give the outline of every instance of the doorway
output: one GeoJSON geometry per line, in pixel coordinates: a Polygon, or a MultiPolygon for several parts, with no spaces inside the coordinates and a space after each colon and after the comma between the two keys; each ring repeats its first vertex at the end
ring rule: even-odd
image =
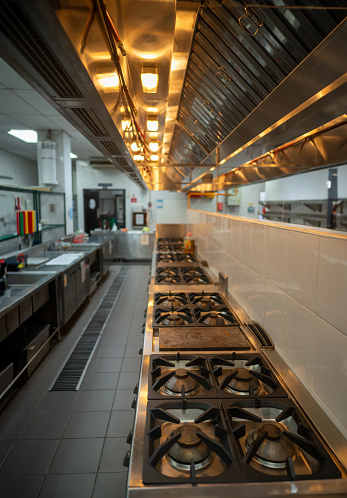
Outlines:
{"type": "Polygon", "coordinates": [[[114,224],[117,224],[118,229],[125,228],[126,221],[125,216],[125,189],[83,189],[84,201],[85,231],[88,233],[96,228],[100,228],[111,229],[114,224]]]}

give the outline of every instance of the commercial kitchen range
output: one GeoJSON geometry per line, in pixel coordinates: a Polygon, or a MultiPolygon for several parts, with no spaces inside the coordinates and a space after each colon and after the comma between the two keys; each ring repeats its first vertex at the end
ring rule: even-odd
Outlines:
{"type": "Polygon", "coordinates": [[[317,403],[308,414],[300,407],[300,397],[305,395],[305,389],[294,375],[288,375],[288,367],[274,349],[271,340],[259,325],[251,321],[228,293],[226,276],[220,273],[218,283],[211,280],[207,263],[184,251],[182,237],[158,237],[153,256],[146,321],[143,329],[144,337],[143,358],[139,384],[134,391],[137,396],[135,424],[128,438],[131,447],[126,458],[129,467],[128,480],[128,497],[152,496],[217,497],[224,495],[249,498],[297,496],[324,497],[347,496],[347,475],[340,449],[331,446],[336,439],[338,431],[317,403]],[[314,423],[317,418],[324,421],[325,433],[319,433],[314,423]]]}

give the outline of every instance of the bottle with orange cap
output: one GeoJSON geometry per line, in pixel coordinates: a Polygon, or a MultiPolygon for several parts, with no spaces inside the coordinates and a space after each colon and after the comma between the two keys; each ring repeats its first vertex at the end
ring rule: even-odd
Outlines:
{"type": "Polygon", "coordinates": [[[194,254],[195,250],[195,242],[190,231],[188,231],[184,238],[184,252],[190,254],[194,254]]]}

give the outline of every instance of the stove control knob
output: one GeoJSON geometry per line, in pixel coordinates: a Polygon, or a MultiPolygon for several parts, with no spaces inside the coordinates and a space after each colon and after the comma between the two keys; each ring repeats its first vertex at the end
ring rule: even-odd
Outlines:
{"type": "Polygon", "coordinates": [[[127,437],[126,442],[131,445],[132,444],[133,436],[133,430],[131,429],[127,437]]]}
{"type": "Polygon", "coordinates": [[[128,450],[123,460],[123,466],[127,467],[127,468],[129,467],[130,459],[130,450],[128,450]]]}
{"type": "Polygon", "coordinates": [[[136,409],[137,402],[137,398],[136,395],[132,402],[131,407],[131,408],[136,409]]]}
{"type": "Polygon", "coordinates": [[[139,384],[137,383],[134,388],[133,393],[137,395],[138,393],[139,384]]]}

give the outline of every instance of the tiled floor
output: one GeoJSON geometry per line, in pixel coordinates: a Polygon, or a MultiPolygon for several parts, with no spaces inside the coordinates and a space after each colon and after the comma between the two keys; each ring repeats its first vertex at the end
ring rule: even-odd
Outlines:
{"type": "Polygon", "coordinates": [[[143,341],[141,327],[144,320],[143,316],[147,303],[147,287],[149,276],[149,266],[145,265],[131,266],[121,293],[105,327],[103,334],[78,392],[49,392],[54,379],[111,282],[118,271],[119,266],[113,266],[106,281],[93,296],[89,304],[79,316],[66,336],[59,342],[0,416],[0,498],[118,498],[125,497],[127,472],[122,463],[129,446],[125,440],[133,423],[134,411],[130,406],[134,397],[133,389],[138,380],[141,358],[138,353],[143,341]]]}

